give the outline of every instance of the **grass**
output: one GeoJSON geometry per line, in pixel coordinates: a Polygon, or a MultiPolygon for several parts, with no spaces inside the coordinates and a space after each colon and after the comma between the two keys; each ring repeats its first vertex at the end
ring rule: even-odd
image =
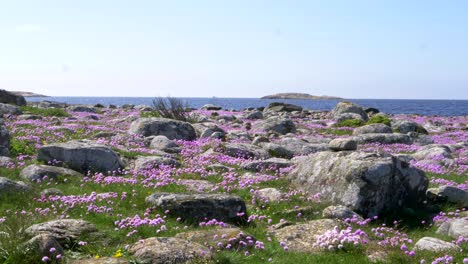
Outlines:
{"type": "Polygon", "coordinates": [[[29,106],[21,106],[20,108],[23,113],[37,115],[48,117],[68,117],[71,115],[63,109],[59,108],[40,108],[29,106]]]}

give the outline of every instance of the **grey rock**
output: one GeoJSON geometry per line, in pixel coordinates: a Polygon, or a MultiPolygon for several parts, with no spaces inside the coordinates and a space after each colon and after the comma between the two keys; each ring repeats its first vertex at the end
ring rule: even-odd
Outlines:
{"type": "Polygon", "coordinates": [[[459,218],[457,219],[453,219],[446,222],[443,222],[436,232],[437,234],[446,235],[447,235],[453,238],[457,239],[461,236],[466,237],[468,237],[468,219],[459,218]]]}
{"type": "Polygon", "coordinates": [[[52,144],[43,146],[39,150],[37,159],[40,161],[49,162],[55,160],[62,162],[72,169],[80,172],[87,173],[88,171],[105,173],[109,171],[116,171],[123,169],[124,165],[121,160],[118,154],[108,147],[88,141],[68,141],[70,142],[52,144]]]}
{"type": "Polygon", "coordinates": [[[293,121],[287,118],[285,118],[273,116],[267,119],[259,121],[254,125],[255,129],[270,132],[270,131],[284,135],[289,133],[293,133],[296,132],[296,127],[293,121]]]}
{"type": "Polygon", "coordinates": [[[131,263],[127,260],[123,258],[104,257],[101,257],[97,258],[90,258],[82,259],[70,260],[70,264],[129,264],[131,263]]]}
{"type": "Polygon", "coordinates": [[[338,219],[343,220],[348,218],[350,219],[354,217],[356,217],[362,221],[362,217],[358,215],[358,214],[347,207],[338,205],[339,206],[329,206],[324,209],[321,215],[325,218],[338,219]]]}
{"type": "Polygon", "coordinates": [[[303,224],[291,225],[269,232],[275,236],[277,241],[284,242],[289,249],[289,251],[295,252],[312,253],[318,253],[321,249],[315,245],[313,245],[317,242],[316,236],[321,235],[330,230],[332,230],[337,226],[341,225],[339,221],[332,219],[320,219],[307,222],[303,224]]]}
{"type": "Polygon", "coordinates": [[[0,196],[4,195],[5,194],[15,193],[22,192],[26,192],[31,190],[31,187],[22,182],[16,182],[9,179],[8,178],[0,177],[0,196]]]}
{"type": "Polygon", "coordinates": [[[328,145],[331,150],[338,151],[349,151],[356,150],[357,148],[357,142],[354,140],[350,138],[337,138],[332,140],[331,140],[328,145]]]}
{"type": "Polygon", "coordinates": [[[447,159],[453,159],[452,152],[448,146],[440,144],[432,144],[423,147],[412,155],[416,160],[430,160],[432,159],[441,157],[447,159]]]}
{"type": "Polygon", "coordinates": [[[138,134],[147,137],[153,135],[163,135],[172,140],[172,139],[193,140],[197,138],[196,133],[194,128],[190,123],[170,119],[162,118],[139,118],[131,124],[129,132],[133,134],[138,134]]]}
{"type": "Polygon", "coordinates": [[[452,186],[439,186],[441,187],[428,189],[427,194],[429,199],[437,201],[448,202],[456,204],[462,207],[468,207],[468,192],[462,189],[452,186]]]}
{"type": "Polygon", "coordinates": [[[18,116],[18,120],[41,120],[44,118],[41,116],[37,115],[25,114],[21,114],[23,115],[18,116]]]}
{"type": "Polygon", "coordinates": [[[48,196],[52,195],[57,196],[63,196],[64,194],[61,190],[54,188],[50,188],[43,190],[40,194],[44,196],[48,196]]]}
{"type": "Polygon", "coordinates": [[[354,103],[348,102],[339,102],[335,107],[330,113],[330,117],[336,120],[337,120],[340,115],[350,113],[358,114],[362,120],[366,121],[368,120],[368,116],[363,107],[354,103]]]}
{"type": "Polygon", "coordinates": [[[255,112],[248,112],[244,114],[243,118],[251,120],[262,119],[264,118],[264,116],[262,112],[258,111],[253,111],[255,112]]]}
{"type": "Polygon", "coordinates": [[[14,162],[11,158],[3,156],[0,156],[0,167],[6,167],[10,165],[13,165],[14,163],[14,162]]]}
{"type": "Polygon", "coordinates": [[[129,251],[138,261],[138,263],[147,264],[165,264],[172,263],[170,264],[187,263],[196,260],[202,260],[206,261],[210,259],[212,255],[211,251],[206,247],[194,242],[172,237],[152,237],[140,241],[130,246],[129,251]]]}
{"type": "Polygon", "coordinates": [[[79,239],[85,236],[99,236],[98,231],[94,224],[83,220],[77,219],[62,219],[60,220],[55,220],[37,224],[33,225],[25,230],[26,234],[33,236],[39,235],[43,234],[50,235],[56,239],[63,247],[68,248],[72,247],[79,239]]]}
{"type": "Polygon", "coordinates": [[[26,101],[24,97],[2,89],[0,89],[0,103],[18,105],[18,106],[22,106],[26,105],[26,101]]]}
{"type": "Polygon", "coordinates": [[[353,135],[358,135],[372,133],[393,133],[392,128],[384,124],[379,123],[375,123],[373,124],[366,125],[359,127],[355,128],[353,132],[353,135]]]}
{"type": "Polygon", "coordinates": [[[0,103],[0,117],[3,115],[19,115],[22,113],[20,109],[17,106],[8,104],[0,103]]]}
{"type": "Polygon", "coordinates": [[[212,183],[206,180],[202,180],[184,179],[179,179],[177,182],[178,185],[182,185],[186,186],[187,190],[201,193],[209,191],[215,188],[215,184],[212,183]]]}
{"type": "Polygon", "coordinates": [[[313,144],[310,143],[304,140],[297,138],[283,138],[277,143],[289,151],[295,156],[299,156],[306,155],[318,152],[325,151],[329,150],[328,144],[323,143],[313,144]]]}
{"type": "Polygon", "coordinates": [[[100,132],[98,133],[93,136],[95,139],[102,138],[111,138],[117,135],[117,133],[113,132],[100,132]]]}
{"type": "Polygon", "coordinates": [[[237,120],[236,116],[232,115],[224,115],[216,117],[216,120],[226,122],[232,122],[236,120],[237,120]]]}
{"type": "Polygon", "coordinates": [[[27,242],[25,246],[27,253],[31,252],[34,255],[44,257],[42,256],[47,256],[51,259],[56,259],[56,255],[64,255],[64,250],[57,240],[51,235],[46,234],[42,234],[34,237],[27,242]],[[52,253],[51,250],[53,248],[55,249],[52,253]]]}
{"type": "MultiPolygon", "coordinates": [[[[7,156],[9,155],[10,139],[10,134],[7,128],[4,123],[3,119],[0,118],[0,156],[7,156]]],[[[1,117],[1,113],[0,115],[1,117]]]]}
{"type": "Polygon", "coordinates": [[[139,156],[135,161],[135,170],[139,171],[140,170],[151,169],[157,167],[161,165],[172,166],[176,166],[174,167],[180,166],[180,163],[176,160],[172,158],[160,156],[139,156]]]}
{"type": "Polygon", "coordinates": [[[34,181],[41,180],[45,175],[49,178],[55,179],[59,176],[79,177],[83,177],[82,174],[73,170],[64,168],[45,165],[39,165],[33,164],[26,167],[21,171],[19,175],[22,179],[30,181],[34,181]]]}
{"type": "Polygon", "coordinates": [[[391,125],[392,129],[398,132],[403,133],[415,132],[423,134],[428,134],[427,130],[421,125],[415,122],[406,120],[396,119],[398,120],[392,120],[391,125]]]}
{"type": "Polygon", "coordinates": [[[412,167],[396,158],[388,154],[367,153],[359,152],[321,152],[298,160],[296,168],[289,174],[289,178],[301,189],[311,194],[321,193],[321,199],[330,202],[335,205],[344,205],[364,216],[370,216],[381,215],[393,210],[397,210],[403,207],[412,207],[419,206],[424,199],[428,184],[428,180],[423,171],[412,167]]]}
{"type": "Polygon", "coordinates": [[[388,134],[382,133],[370,133],[366,134],[362,134],[357,136],[352,137],[359,144],[377,143],[384,144],[393,144],[397,143],[402,144],[412,144],[412,139],[408,135],[399,133],[388,134]]]}
{"type": "Polygon", "coordinates": [[[272,169],[275,170],[292,166],[293,164],[294,163],[289,160],[280,158],[269,158],[271,159],[262,160],[258,160],[250,161],[243,165],[242,166],[243,169],[253,171],[259,171],[272,169]]]}
{"type": "Polygon", "coordinates": [[[423,251],[440,252],[455,251],[459,251],[460,247],[452,243],[447,242],[436,238],[430,237],[424,237],[419,240],[415,243],[414,250],[417,251],[423,251]]]}
{"type": "Polygon", "coordinates": [[[264,136],[258,136],[256,137],[252,140],[252,144],[258,146],[262,145],[260,144],[263,143],[267,143],[271,141],[266,137],[264,136]]]}
{"type": "Polygon", "coordinates": [[[251,158],[267,158],[270,156],[269,155],[266,151],[259,147],[253,145],[241,143],[229,143],[224,146],[224,154],[234,157],[251,158]]]}
{"type": "Polygon", "coordinates": [[[266,151],[273,157],[281,158],[290,159],[293,157],[294,153],[286,148],[280,145],[273,143],[265,143],[267,144],[262,144],[263,149],[266,151]]]}
{"type": "Polygon", "coordinates": [[[215,219],[219,221],[236,224],[243,224],[247,216],[245,203],[240,197],[226,194],[186,194],[164,193],[154,193],[146,198],[146,202],[151,205],[160,207],[165,210],[170,210],[169,214],[181,217],[186,220],[200,222],[215,219]],[[244,215],[240,217],[239,213],[244,213],[244,215]]]}
{"type": "Polygon", "coordinates": [[[161,135],[154,137],[151,142],[150,145],[151,148],[160,150],[165,152],[172,153],[178,153],[182,150],[181,149],[178,144],[177,144],[169,139],[165,136],[161,135]]]}
{"type": "Polygon", "coordinates": [[[202,106],[201,109],[204,110],[221,110],[222,108],[223,107],[211,104],[206,104],[202,106]]]}
{"type": "Polygon", "coordinates": [[[296,111],[301,112],[303,108],[301,106],[290,104],[279,102],[272,102],[274,103],[271,103],[262,111],[267,112],[291,112],[296,111]]]}
{"type": "Polygon", "coordinates": [[[275,188],[265,188],[258,190],[258,192],[257,192],[260,197],[267,200],[268,201],[272,201],[272,202],[276,201],[280,201],[282,199],[283,195],[281,191],[275,188]]]}
{"type": "Polygon", "coordinates": [[[95,113],[97,112],[95,108],[91,106],[81,105],[74,105],[69,107],[69,110],[73,112],[80,112],[95,113]]]}
{"type": "Polygon", "coordinates": [[[339,123],[348,120],[362,120],[360,121],[365,122],[361,115],[354,113],[341,113],[343,114],[339,114],[334,117],[334,121],[335,119],[336,123],[339,123]]]}

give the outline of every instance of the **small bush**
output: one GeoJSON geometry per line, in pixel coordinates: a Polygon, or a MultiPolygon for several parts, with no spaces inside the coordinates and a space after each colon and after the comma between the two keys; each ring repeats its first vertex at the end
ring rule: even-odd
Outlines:
{"type": "Polygon", "coordinates": [[[31,143],[30,143],[12,138],[10,144],[10,149],[9,147],[10,153],[10,154],[14,156],[23,155],[34,155],[36,151],[36,150],[33,144],[31,143]]]}
{"type": "Polygon", "coordinates": [[[364,122],[362,120],[358,119],[348,119],[350,120],[345,120],[335,124],[334,126],[337,127],[358,127],[364,125],[364,122]]]}
{"type": "Polygon", "coordinates": [[[144,111],[146,112],[141,112],[140,115],[140,117],[146,118],[153,117],[161,117],[161,115],[156,111],[144,111]]]}
{"type": "Polygon", "coordinates": [[[391,120],[389,118],[382,115],[378,115],[371,117],[367,123],[365,124],[381,123],[386,125],[391,126],[391,120]]]}
{"type": "Polygon", "coordinates": [[[185,122],[191,121],[189,114],[187,111],[188,107],[187,103],[180,99],[169,97],[165,98],[159,97],[153,100],[153,106],[154,112],[159,113],[160,117],[173,119],[183,121],[187,121],[185,122]]]}
{"type": "Polygon", "coordinates": [[[48,116],[61,117],[67,117],[71,116],[63,109],[59,108],[40,108],[28,106],[22,106],[21,109],[22,112],[25,113],[43,116],[50,117],[48,116]]]}

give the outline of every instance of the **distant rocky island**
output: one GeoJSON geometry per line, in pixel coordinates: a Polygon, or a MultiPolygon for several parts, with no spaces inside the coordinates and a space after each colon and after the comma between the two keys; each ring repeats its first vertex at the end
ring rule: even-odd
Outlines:
{"type": "Polygon", "coordinates": [[[28,97],[48,97],[50,96],[35,93],[31,92],[19,91],[9,91],[12,93],[19,96],[28,97]]]}
{"type": "Polygon", "coordinates": [[[338,99],[342,99],[344,98],[329,96],[317,96],[304,93],[279,93],[277,94],[269,95],[261,97],[261,99],[304,99],[321,100],[338,99]]]}

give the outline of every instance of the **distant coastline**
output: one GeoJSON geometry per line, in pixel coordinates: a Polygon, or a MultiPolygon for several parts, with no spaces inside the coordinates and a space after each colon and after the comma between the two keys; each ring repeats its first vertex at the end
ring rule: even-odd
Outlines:
{"type": "Polygon", "coordinates": [[[50,96],[35,93],[31,92],[19,91],[9,91],[12,93],[19,96],[28,97],[48,97],[50,96]]]}
{"type": "Polygon", "coordinates": [[[260,99],[301,99],[320,100],[340,100],[345,98],[336,97],[332,96],[317,96],[304,93],[276,93],[278,94],[269,95],[261,97],[260,99]]]}

